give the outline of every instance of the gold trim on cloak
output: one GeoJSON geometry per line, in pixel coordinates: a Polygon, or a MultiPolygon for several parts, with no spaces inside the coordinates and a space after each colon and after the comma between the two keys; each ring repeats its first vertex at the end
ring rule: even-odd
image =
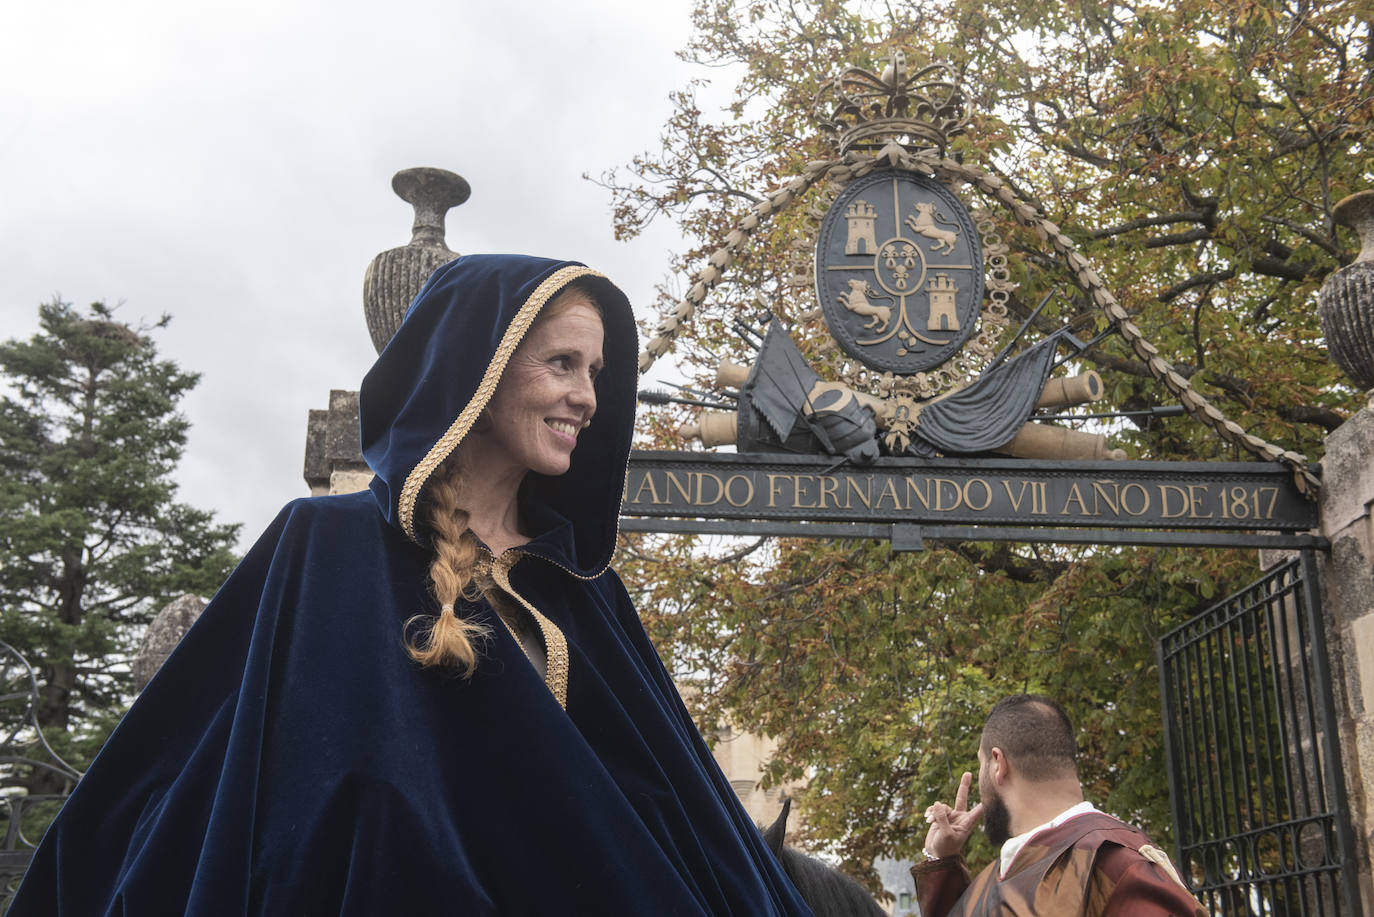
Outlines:
{"type": "MultiPolygon", "coordinates": [[[[495,560],[492,565],[492,577],[497,586],[507,595],[514,599],[529,612],[540,629],[546,653],[544,681],[562,709],[566,710],[570,664],[567,640],[561,629],[514,589],[509,580],[509,571],[524,555],[516,549],[511,549],[495,560]]],[[[520,645],[519,635],[511,629],[512,635],[520,645]]]]}

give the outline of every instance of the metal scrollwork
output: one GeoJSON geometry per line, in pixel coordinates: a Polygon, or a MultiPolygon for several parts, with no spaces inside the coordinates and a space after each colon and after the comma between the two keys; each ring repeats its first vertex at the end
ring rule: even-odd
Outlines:
{"type": "Polygon", "coordinates": [[[37,715],[39,692],[37,680],[31,665],[19,651],[4,641],[0,641],[0,750],[0,773],[13,774],[17,767],[43,771],[61,778],[64,788],[58,793],[33,794],[16,785],[0,786],[0,810],[3,814],[4,842],[0,849],[0,913],[4,910],[26,868],[38,839],[27,835],[24,823],[27,815],[41,807],[60,805],[82,774],[66,762],[51,748],[43,734],[37,715]]]}

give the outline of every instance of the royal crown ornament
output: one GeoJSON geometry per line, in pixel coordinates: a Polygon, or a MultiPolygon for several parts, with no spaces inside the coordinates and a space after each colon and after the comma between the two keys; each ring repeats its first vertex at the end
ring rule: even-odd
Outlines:
{"type": "Polygon", "coordinates": [[[837,135],[839,152],[879,149],[894,140],[911,152],[933,149],[943,152],[951,138],[965,131],[969,118],[966,94],[952,65],[947,62],[933,62],[914,71],[908,69],[904,52],[893,50],[880,76],[856,66],[845,69],[817,92],[816,103],[822,128],[837,135]]]}

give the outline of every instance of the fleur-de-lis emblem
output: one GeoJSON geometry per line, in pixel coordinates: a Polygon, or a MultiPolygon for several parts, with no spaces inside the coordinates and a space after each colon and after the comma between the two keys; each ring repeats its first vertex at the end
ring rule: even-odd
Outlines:
{"type": "Polygon", "coordinates": [[[907,289],[910,274],[917,266],[916,252],[910,243],[898,243],[885,246],[883,252],[886,266],[893,276],[895,286],[900,289],[907,289]]]}

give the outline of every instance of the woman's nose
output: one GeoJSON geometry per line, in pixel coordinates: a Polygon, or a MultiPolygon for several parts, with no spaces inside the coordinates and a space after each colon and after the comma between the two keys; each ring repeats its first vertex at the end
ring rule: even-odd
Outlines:
{"type": "Polygon", "coordinates": [[[596,397],[593,379],[588,376],[580,376],[570,395],[570,401],[577,406],[587,408],[589,412],[594,412],[596,407],[596,397]]]}

